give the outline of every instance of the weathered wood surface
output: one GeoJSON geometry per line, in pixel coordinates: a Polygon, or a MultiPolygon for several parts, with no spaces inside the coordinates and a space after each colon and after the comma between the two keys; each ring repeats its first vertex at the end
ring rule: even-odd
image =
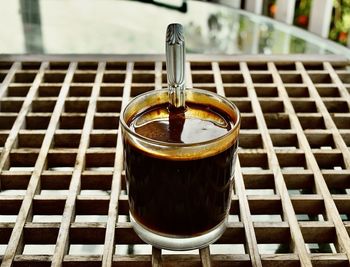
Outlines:
{"type": "Polygon", "coordinates": [[[120,245],[145,245],[134,232],[128,219],[128,207],[119,122],[120,112],[131,98],[149,90],[160,89],[166,85],[164,58],[160,56],[22,56],[2,55],[0,62],[0,266],[162,266],[348,266],[350,262],[350,73],[346,59],[336,56],[189,56],[186,66],[187,86],[213,91],[233,101],[241,111],[242,123],[234,189],[228,228],[215,245],[190,255],[146,249],[144,254],[122,251],[120,245]],[[72,252],[75,245],[98,245],[102,247],[100,252],[81,255],[72,252]],[[31,245],[40,245],[44,251],[52,245],[50,252],[27,253],[31,245]]]}

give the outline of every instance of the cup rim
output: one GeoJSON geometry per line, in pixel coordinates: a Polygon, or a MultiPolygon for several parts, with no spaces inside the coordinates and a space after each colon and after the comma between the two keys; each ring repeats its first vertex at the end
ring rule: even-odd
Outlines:
{"type": "Polygon", "coordinates": [[[241,121],[241,115],[239,110],[236,105],[227,99],[227,98],[215,93],[201,89],[191,88],[186,88],[186,91],[189,90],[196,93],[203,94],[216,98],[223,102],[232,109],[235,113],[237,118],[232,128],[225,134],[216,138],[205,141],[186,144],[182,143],[178,143],[166,142],[152,139],[141,135],[131,130],[127,124],[124,119],[124,114],[128,107],[132,105],[134,101],[136,101],[146,95],[151,94],[164,93],[168,93],[168,88],[163,88],[161,89],[148,91],[139,95],[135,97],[121,110],[120,115],[120,120],[123,129],[133,136],[146,142],[152,144],[161,146],[174,147],[174,148],[179,147],[183,148],[190,147],[201,146],[214,143],[219,141],[234,133],[240,127],[241,121]]]}

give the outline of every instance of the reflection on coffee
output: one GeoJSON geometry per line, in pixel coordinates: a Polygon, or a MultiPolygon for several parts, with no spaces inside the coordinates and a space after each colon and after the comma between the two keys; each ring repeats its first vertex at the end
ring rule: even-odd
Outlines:
{"type": "MultiPolygon", "coordinates": [[[[197,153],[184,154],[175,158],[170,155],[160,156],[144,147],[135,145],[124,139],[125,165],[130,207],[130,211],[134,219],[145,228],[155,233],[168,236],[197,236],[207,232],[214,228],[224,221],[229,208],[234,168],[234,159],[237,141],[218,147],[208,155],[201,150],[197,153]]],[[[176,110],[168,111],[168,103],[151,107],[136,114],[128,120],[127,124],[131,130],[146,138],[162,142],[170,143],[179,145],[181,150],[181,144],[186,145],[210,141],[226,135],[234,126],[237,119],[233,118],[214,106],[188,103],[185,110],[176,110]]]]}

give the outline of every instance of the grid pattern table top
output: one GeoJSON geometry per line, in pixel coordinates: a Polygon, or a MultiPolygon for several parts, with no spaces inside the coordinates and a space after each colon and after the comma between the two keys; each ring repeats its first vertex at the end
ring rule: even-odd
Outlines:
{"type": "MultiPolygon", "coordinates": [[[[163,266],[199,266],[207,260],[206,255],[166,252],[153,249],[141,241],[133,231],[128,216],[128,201],[124,179],[122,143],[119,128],[120,111],[131,98],[149,90],[158,89],[167,86],[164,58],[160,56],[114,56],[110,57],[58,56],[47,57],[3,56],[0,61],[0,266],[148,266],[162,261],[163,266]]],[[[242,115],[240,142],[228,229],[216,243],[210,247],[212,266],[327,266],[350,266],[350,73],[347,60],[332,56],[287,56],[281,57],[255,56],[189,57],[186,66],[186,78],[188,87],[205,89],[225,96],[237,105],[242,115]]]]}

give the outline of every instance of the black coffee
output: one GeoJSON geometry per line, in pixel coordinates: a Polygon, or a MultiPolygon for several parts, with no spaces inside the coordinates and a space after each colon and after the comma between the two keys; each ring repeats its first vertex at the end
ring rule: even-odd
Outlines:
{"type": "MultiPolygon", "coordinates": [[[[130,210],[135,220],[153,232],[168,235],[193,236],[202,234],[214,228],[224,220],[229,207],[234,167],[233,157],[236,149],[236,143],[223,149],[218,149],[218,153],[208,157],[204,157],[200,154],[189,157],[184,156],[181,160],[175,160],[170,156],[166,158],[157,156],[145,150],[138,148],[126,141],[124,145],[126,175],[128,187],[130,210]]],[[[130,119],[127,123],[132,130],[145,137],[163,142],[188,144],[208,141],[224,135],[233,128],[235,121],[219,110],[211,107],[194,104],[188,104],[186,111],[178,111],[168,112],[167,104],[152,107],[130,119]]]]}

